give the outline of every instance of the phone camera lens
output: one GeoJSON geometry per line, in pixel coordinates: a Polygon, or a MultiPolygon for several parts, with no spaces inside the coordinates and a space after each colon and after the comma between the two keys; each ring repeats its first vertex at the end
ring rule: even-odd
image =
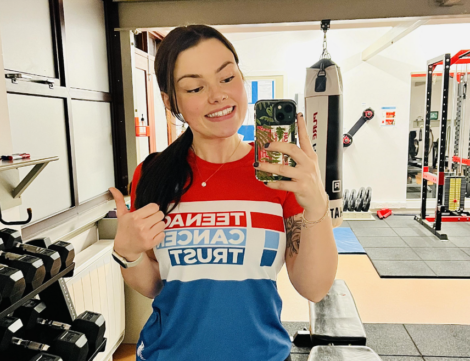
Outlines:
{"type": "Polygon", "coordinates": [[[285,117],[284,114],[279,112],[279,113],[276,114],[276,118],[279,122],[280,121],[284,120],[285,117]]]}
{"type": "Polygon", "coordinates": [[[293,109],[294,108],[290,105],[286,105],[285,108],[284,107],[286,113],[291,113],[293,109]]]}

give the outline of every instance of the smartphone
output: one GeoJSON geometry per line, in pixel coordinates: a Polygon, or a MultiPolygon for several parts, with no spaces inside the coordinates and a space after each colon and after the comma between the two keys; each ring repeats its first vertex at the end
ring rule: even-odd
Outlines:
{"type": "MultiPolygon", "coordinates": [[[[281,164],[295,167],[296,163],[289,155],[267,150],[263,145],[271,142],[288,142],[297,145],[296,101],[283,99],[282,100],[274,99],[272,100],[260,100],[255,103],[255,162],[266,162],[274,164],[281,164]]],[[[280,180],[290,181],[290,178],[271,173],[255,170],[255,175],[258,180],[265,182],[270,182],[280,180]]]]}

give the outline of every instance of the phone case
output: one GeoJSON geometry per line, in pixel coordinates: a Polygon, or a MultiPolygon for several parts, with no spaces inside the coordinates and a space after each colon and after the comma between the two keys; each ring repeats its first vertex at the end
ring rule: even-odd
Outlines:
{"type": "MultiPolygon", "coordinates": [[[[283,142],[289,142],[297,145],[296,109],[296,105],[294,101],[290,100],[261,100],[255,103],[255,162],[268,162],[274,164],[283,164],[295,167],[296,163],[289,155],[267,150],[263,145],[274,141],[283,142]],[[280,122],[274,118],[274,112],[273,105],[280,102],[289,102],[293,107],[294,116],[293,121],[288,124],[284,124],[287,122],[280,122]]],[[[255,175],[258,180],[265,182],[270,182],[280,180],[290,181],[290,178],[271,173],[255,170],[255,175]]]]}

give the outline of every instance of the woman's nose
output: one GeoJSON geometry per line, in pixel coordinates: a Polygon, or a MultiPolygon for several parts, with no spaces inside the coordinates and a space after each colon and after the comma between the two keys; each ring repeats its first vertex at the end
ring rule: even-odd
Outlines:
{"type": "Polygon", "coordinates": [[[227,99],[228,97],[228,95],[222,90],[220,86],[212,86],[210,90],[209,102],[212,103],[219,103],[227,99]]]}

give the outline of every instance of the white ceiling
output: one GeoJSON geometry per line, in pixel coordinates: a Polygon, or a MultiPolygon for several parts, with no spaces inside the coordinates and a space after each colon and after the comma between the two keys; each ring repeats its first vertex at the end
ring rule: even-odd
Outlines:
{"type": "MultiPolygon", "coordinates": [[[[406,21],[407,22],[414,20],[427,20],[426,25],[446,24],[465,23],[470,23],[470,17],[466,16],[454,16],[452,17],[446,16],[444,17],[396,18],[378,19],[344,20],[331,22],[331,30],[363,28],[386,27],[394,27],[406,21]]],[[[212,26],[223,33],[240,33],[240,40],[251,37],[253,33],[279,32],[292,31],[320,30],[320,21],[313,22],[296,22],[286,23],[264,24],[228,25],[218,25],[212,26]]],[[[174,27],[161,27],[159,28],[143,28],[138,30],[143,31],[154,30],[165,36],[174,27]]]]}

